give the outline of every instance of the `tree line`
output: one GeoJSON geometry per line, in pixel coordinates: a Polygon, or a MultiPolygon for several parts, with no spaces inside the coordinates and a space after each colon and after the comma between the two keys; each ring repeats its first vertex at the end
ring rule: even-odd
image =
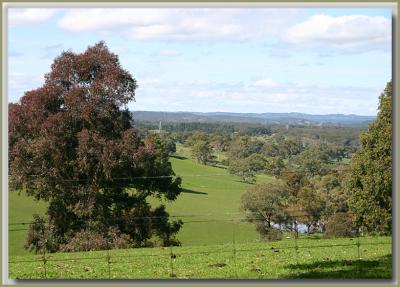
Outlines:
{"type": "Polygon", "coordinates": [[[289,168],[285,170],[278,176],[278,180],[259,184],[242,195],[241,202],[241,207],[249,221],[255,223],[257,229],[265,239],[280,239],[284,230],[298,232],[297,228],[299,223],[307,226],[307,233],[319,229],[325,232],[325,236],[352,236],[356,234],[391,234],[392,228],[392,148],[391,144],[392,126],[392,83],[389,82],[380,97],[379,111],[377,119],[369,125],[368,130],[360,136],[361,147],[352,157],[348,169],[340,169],[322,172],[315,168],[317,164],[323,162],[323,157],[309,165],[311,157],[308,153],[297,168],[289,168]]]}

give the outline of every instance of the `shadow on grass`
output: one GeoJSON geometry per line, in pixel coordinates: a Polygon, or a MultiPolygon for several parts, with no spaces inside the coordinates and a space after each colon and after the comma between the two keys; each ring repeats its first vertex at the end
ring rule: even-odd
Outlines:
{"type": "Polygon", "coordinates": [[[324,239],[323,237],[323,233],[312,233],[308,234],[304,234],[302,237],[301,235],[301,239],[306,239],[317,240],[324,239]]]}
{"type": "Polygon", "coordinates": [[[215,164],[210,164],[210,166],[221,169],[223,169],[227,170],[227,166],[221,165],[217,163],[215,164]]]}
{"type": "Polygon", "coordinates": [[[195,191],[188,189],[183,188],[182,191],[182,193],[198,194],[203,195],[208,195],[208,193],[206,192],[195,191]]]}
{"type": "Polygon", "coordinates": [[[254,185],[257,183],[255,182],[249,182],[242,180],[238,179],[240,180],[235,180],[237,179],[233,180],[234,182],[250,185],[254,185]]]}
{"type": "Polygon", "coordinates": [[[374,279],[391,279],[392,275],[392,267],[391,254],[374,259],[368,260],[364,259],[358,260],[327,260],[301,264],[292,264],[285,266],[291,271],[285,278],[296,279],[300,278],[319,279],[374,279]]]}
{"type": "Polygon", "coordinates": [[[187,159],[187,157],[179,155],[171,155],[170,157],[181,160],[183,160],[187,159]]]}

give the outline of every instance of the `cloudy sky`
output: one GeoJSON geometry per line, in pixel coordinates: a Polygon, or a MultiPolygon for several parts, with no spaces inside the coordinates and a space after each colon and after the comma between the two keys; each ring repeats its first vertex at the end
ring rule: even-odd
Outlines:
{"type": "Polygon", "coordinates": [[[342,113],[346,114],[375,115],[379,95],[391,77],[391,20],[392,10],[388,8],[296,8],[257,8],[95,8],[32,9],[8,8],[8,91],[9,101],[16,102],[27,91],[41,86],[54,58],[67,49],[79,53],[100,40],[104,40],[111,51],[119,55],[122,66],[131,72],[138,82],[136,101],[128,106],[132,110],[177,111],[274,112],[300,112],[316,114],[342,113]]]}

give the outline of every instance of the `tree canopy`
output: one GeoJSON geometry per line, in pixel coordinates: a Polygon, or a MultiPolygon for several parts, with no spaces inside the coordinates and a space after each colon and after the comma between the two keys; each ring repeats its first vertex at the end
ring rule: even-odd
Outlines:
{"type": "Polygon", "coordinates": [[[277,180],[275,181],[259,183],[241,195],[241,210],[245,212],[246,218],[249,221],[254,223],[258,232],[268,239],[277,239],[276,234],[272,232],[275,229],[273,225],[278,224],[286,223],[287,215],[286,211],[287,205],[287,199],[289,192],[288,186],[282,180],[277,180]],[[272,234],[276,235],[271,238],[272,234]]]}
{"type": "Polygon", "coordinates": [[[350,206],[356,215],[356,224],[368,232],[381,232],[386,233],[391,231],[392,211],[392,106],[392,91],[393,93],[392,81],[388,82],[384,91],[380,96],[379,101],[379,109],[377,119],[369,125],[368,131],[364,133],[360,136],[361,149],[353,156],[351,163],[351,171],[348,178],[347,185],[347,189],[350,194],[350,206]]]}
{"type": "Polygon", "coordinates": [[[43,247],[43,239],[47,242],[45,247],[55,252],[77,236],[92,234],[96,237],[109,238],[111,233],[122,238],[126,238],[130,246],[144,245],[153,237],[157,237],[165,244],[177,243],[172,237],[180,228],[181,222],[168,222],[168,214],[163,205],[153,208],[147,203],[146,198],[152,195],[175,201],[180,192],[181,179],[175,176],[168,158],[168,152],[155,136],[141,137],[133,125],[133,120],[126,105],[135,99],[136,81],[129,72],[122,68],[116,55],[110,52],[104,42],[99,42],[79,55],[68,50],[55,59],[42,87],[25,93],[20,102],[9,106],[9,167],[12,187],[25,190],[28,195],[50,202],[45,219],[39,221],[36,217],[26,246],[37,250],[43,247]],[[38,238],[34,231],[40,225],[47,238],[38,238]]]}

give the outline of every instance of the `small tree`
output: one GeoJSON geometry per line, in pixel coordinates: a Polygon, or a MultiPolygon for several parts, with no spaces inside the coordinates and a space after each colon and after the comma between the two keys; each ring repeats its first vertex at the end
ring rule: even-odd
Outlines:
{"type": "Polygon", "coordinates": [[[279,176],[284,168],[285,168],[285,165],[283,160],[282,157],[278,156],[274,157],[271,157],[267,159],[265,170],[267,174],[274,176],[279,176]]]}
{"type": "Polygon", "coordinates": [[[312,185],[315,190],[320,194],[324,202],[325,209],[324,210],[321,217],[320,222],[324,229],[326,224],[335,213],[341,213],[349,211],[348,201],[349,203],[349,196],[344,187],[343,181],[345,176],[342,172],[335,171],[321,177],[317,177],[312,180],[312,185]]]}
{"type": "Polygon", "coordinates": [[[346,212],[340,212],[333,214],[333,216],[329,218],[328,222],[326,224],[326,230],[324,236],[329,238],[332,237],[350,237],[354,235],[354,230],[352,218],[352,215],[346,212]]]}
{"type": "Polygon", "coordinates": [[[300,211],[305,214],[298,216],[299,221],[307,226],[307,233],[310,233],[312,227],[315,227],[322,215],[325,208],[325,203],[321,194],[318,190],[316,190],[311,187],[302,187],[298,193],[298,198],[297,203],[300,208],[300,211]]]}
{"type": "Polygon", "coordinates": [[[301,153],[303,149],[303,145],[301,141],[297,139],[298,140],[290,139],[285,139],[282,144],[282,147],[281,147],[283,155],[288,159],[292,158],[291,157],[301,153]]]}
{"type": "Polygon", "coordinates": [[[252,168],[248,159],[246,158],[247,159],[243,159],[231,160],[229,163],[228,172],[233,175],[239,176],[243,182],[250,183],[254,183],[256,180],[255,176],[255,172],[252,168]]]}
{"type": "Polygon", "coordinates": [[[176,152],[176,143],[173,137],[169,134],[165,133],[160,135],[160,139],[162,142],[163,147],[168,154],[171,155],[175,154],[176,152]]]}
{"type": "Polygon", "coordinates": [[[194,131],[192,132],[191,132],[185,141],[184,145],[187,147],[191,148],[196,144],[201,141],[209,142],[208,141],[208,136],[205,132],[201,131],[194,131]]]}
{"type": "Polygon", "coordinates": [[[193,158],[197,160],[200,163],[206,165],[212,161],[213,160],[212,151],[212,150],[208,141],[205,141],[202,140],[195,142],[191,149],[191,153],[193,158]]]}
{"type": "Polygon", "coordinates": [[[215,134],[210,138],[211,144],[215,151],[219,152],[226,151],[230,143],[231,138],[227,135],[215,134]]]}
{"type": "Polygon", "coordinates": [[[234,139],[229,146],[229,148],[227,152],[229,160],[229,161],[239,159],[245,158],[251,155],[252,151],[250,149],[250,137],[243,136],[239,136],[235,138],[234,139]]]}
{"type": "MultiPolygon", "coordinates": [[[[255,223],[257,231],[262,235],[271,235],[277,232],[271,231],[275,228],[273,224],[279,224],[284,223],[287,217],[285,210],[287,206],[287,200],[289,193],[288,186],[283,181],[277,180],[275,181],[265,182],[258,184],[251,189],[242,194],[241,199],[241,210],[245,212],[246,217],[249,222],[255,223]]],[[[267,239],[271,237],[267,237],[267,239]]]]}
{"type": "Polygon", "coordinates": [[[254,183],[256,180],[256,174],[265,170],[267,162],[267,159],[263,155],[259,154],[252,154],[248,157],[244,158],[232,159],[229,164],[228,171],[230,174],[235,175],[241,177],[242,181],[249,183],[254,183]]]}

